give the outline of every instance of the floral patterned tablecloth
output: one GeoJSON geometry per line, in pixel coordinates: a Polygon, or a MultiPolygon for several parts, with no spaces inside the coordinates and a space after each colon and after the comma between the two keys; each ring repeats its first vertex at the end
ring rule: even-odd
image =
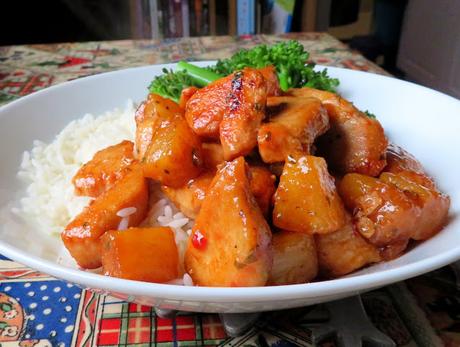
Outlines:
{"type": "MultiPolygon", "coordinates": [[[[315,325],[328,324],[329,314],[321,305],[273,313],[265,313],[251,330],[236,339],[226,335],[218,315],[212,314],[180,313],[173,319],[159,318],[151,308],[97,294],[38,272],[0,256],[0,346],[218,346],[311,346],[315,325]]],[[[276,36],[220,37],[186,38],[161,41],[113,41],[0,47],[0,105],[54,84],[98,73],[142,65],[188,60],[204,60],[225,57],[243,47],[251,47],[260,43],[272,43],[287,39],[298,39],[311,54],[310,59],[318,64],[343,67],[383,74],[386,72],[329,35],[317,33],[302,33],[276,36]]],[[[364,294],[362,298],[367,314],[375,326],[395,341],[398,346],[460,346],[460,299],[458,270],[454,265],[420,277],[364,294]]],[[[322,346],[335,346],[334,338],[320,342],[322,346]]]]}

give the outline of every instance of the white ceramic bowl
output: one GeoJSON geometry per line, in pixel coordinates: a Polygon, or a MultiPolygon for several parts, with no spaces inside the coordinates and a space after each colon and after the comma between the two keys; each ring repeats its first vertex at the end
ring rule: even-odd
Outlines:
{"type": "MultiPolygon", "coordinates": [[[[370,267],[340,279],[307,284],[274,287],[226,288],[187,287],[139,282],[107,277],[60,265],[56,262],[61,246],[61,241],[20,227],[15,234],[19,237],[5,236],[11,223],[0,219],[0,253],[38,270],[91,289],[112,294],[123,299],[167,309],[210,312],[250,312],[280,309],[319,303],[352,295],[421,274],[440,267],[460,258],[460,156],[460,101],[430,89],[389,77],[337,68],[329,68],[330,75],[341,80],[340,92],[355,103],[359,108],[374,112],[383,125],[389,138],[415,155],[435,178],[442,190],[450,195],[452,200],[449,223],[443,231],[395,260],[370,267]]],[[[49,142],[70,121],[87,113],[98,114],[124,104],[128,97],[139,102],[146,96],[147,86],[154,75],[161,73],[161,69],[171,65],[157,65],[106,73],[61,84],[22,98],[0,108],[0,207],[16,199],[21,187],[16,175],[23,151],[30,149],[34,138],[49,142]]]]}

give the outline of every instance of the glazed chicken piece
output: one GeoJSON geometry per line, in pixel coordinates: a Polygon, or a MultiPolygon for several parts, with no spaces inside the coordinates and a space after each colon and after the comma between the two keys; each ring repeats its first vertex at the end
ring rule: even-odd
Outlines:
{"type": "Polygon", "coordinates": [[[273,224],[282,229],[310,234],[323,233],[329,233],[337,230],[342,227],[345,222],[345,210],[341,200],[337,193],[334,180],[328,172],[326,163],[323,158],[305,155],[289,155],[286,160],[279,184],[274,197],[273,224]]]}
{"type": "Polygon", "coordinates": [[[158,125],[158,117],[156,117],[156,110],[157,100],[154,94],[149,94],[146,100],[140,104],[135,114],[136,129],[135,138],[135,149],[136,157],[139,161],[143,159],[148,147],[152,141],[154,134],[154,130],[158,125]]]}
{"type": "Polygon", "coordinates": [[[133,280],[161,283],[167,282],[177,278],[179,274],[179,258],[173,230],[168,227],[156,227],[154,228],[130,228],[126,230],[114,230],[106,232],[101,238],[101,256],[104,274],[110,276],[133,280]]]}
{"type": "Polygon", "coordinates": [[[283,230],[273,234],[272,240],[273,252],[273,264],[267,285],[282,285],[304,283],[309,282],[316,277],[318,270],[318,262],[315,241],[313,236],[301,233],[286,231],[283,230]]]}
{"type": "Polygon", "coordinates": [[[310,149],[316,137],[325,133],[329,128],[329,118],[326,110],[322,105],[320,100],[316,98],[304,97],[281,96],[267,98],[267,107],[276,107],[282,109],[273,117],[271,117],[269,122],[262,125],[258,132],[258,146],[260,155],[265,163],[271,163],[282,162],[288,154],[295,153],[301,153],[310,154],[310,149]]]}
{"type": "MultiPolygon", "coordinates": [[[[248,107],[244,107],[245,111],[249,111],[248,117],[252,117],[254,112],[258,118],[265,105],[265,99],[266,95],[278,95],[280,92],[278,80],[275,69],[271,65],[261,69],[255,69],[247,68],[213,82],[207,86],[196,91],[185,89],[181,97],[181,101],[187,99],[185,110],[185,116],[188,123],[195,133],[204,139],[213,140],[221,140],[220,125],[223,118],[230,113],[235,117],[234,113],[241,108],[240,102],[249,103],[248,107]],[[256,107],[256,110],[251,110],[252,106],[256,107]]],[[[227,160],[232,159],[227,156],[227,160]]]]}
{"type": "Polygon", "coordinates": [[[185,117],[190,128],[203,139],[219,140],[219,127],[224,115],[228,109],[228,99],[231,92],[234,75],[229,76],[216,80],[205,87],[198,90],[190,97],[186,104],[185,111],[185,117]]]}
{"type": "Polygon", "coordinates": [[[388,148],[387,157],[388,164],[379,178],[384,182],[395,186],[405,193],[412,202],[421,209],[420,215],[413,227],[413,232],[411,237],[416,240],[424,240],[439,232],[446,222],[450,204],[450,198],[438,190],[433,180],[425,173],[423,168],[417,160],[407,152],[401,148],[393,145],[388,148]]]}
{"type": "Polygon", "coordinates": [[[218,143],[203,143],[202,146],[203,159],[205,168],[209,170],[216,170],[217,166],[225,162],[222,146],[218,143]]]}
{"type": "Polygon", "coordinates": [[[378,176],[386,164],[385,157],[388,141],[385,135],[382,127],[378,121],[367,116],[356,108],[353,104],[338,95],[333,93],[310,88],[301,88],[299,89],[291,89],[288,95],[308,97],[314,97],[320,99],[327,110],[330,120],[330,130],[319,139],[318,144],[318,155],[324,156],[333,169],[343,173],[349,173],[354,172],[372,176],[378,176]]]}
{"type": "Polygon", "coordinates": [[[261,73],[254,69],[244,68],[243,70],[233,74],[230,93],[228,96],[228,108],[220,124],[219,132],[225,160],[229,161],[239,156],[248,155],[257,144],[257,133],[265,113],[264,113],[267,95],[266,87],[266,83],[261,73]]]}
{"type": "Polygon", "coordinates": [[[250,189],[256,200],[258,205],[266,218],[269,213],[272,203],[272,199],[274,194],[276,190],[275,184],[276,176],[271,173],[267,168],[260,166],[249,166],[249,175],[250,189]]]}
{"type": "Polygon", "coordinates": [[[147,101],[138,111],[136,115],[137,128],[136,133],[136,144],[145,176],[172,187],[180,187],[193,178],[198,176],[202,171],[203,167],[201,140],[189,127],[184,118],[183,111],[175,102],[155,94],[150,94],[147,101]]]}
{"type": "Polygon", "coordinates": [[[266,82],[267,88],[267,96],[277,96],[282,94],[282,92],[279,85],[279,82],[275,67],[271,65],[259,69],[258,70],[263,76],[266,82]]]}
{"type": "Polygon", "coordinates": [[[416,158],[399,146],[394,144],[390,144],[387,149],[387,164],[383,171],[403,176],[410,180],[423,186],[432,189],[436,188],[435,182],[433,180],[425,171],[425,170],[421,164],[416,158]]]}
{"type": "Polygon", "coordinates": [[[69,223],[61,235],[64,244],[72,256],[82,268],[89,269],[97,268],[101,266],[101,252],[99,239],[106,231],[117,229],[121,224],[122,218],[128,218],[125,227],[136,226],[145,218],[148,205],[148,186],[141,169],[135,166],[131,166],[127,174],[114,184],[114,186],[100,195],[78,215],[69,223]],[[129,212],[129,216],[123,217],[120,213],[122,210],[124,214],[129,212]]]}
{"type": "Polygon", "coordinates": [[[110,188],[121,178],[126,174],[128,168],[134,161],[134,144],[130,141],[122,141],[121,143],[106,148],[97,152],[90,161],[83,165],[73,177],[72,182],[75,188],[75,195],[84,196],[96,197],[110,188]]]}
{"type": "Polygon", "coordinates": [[[347,223],[340,229],[334,232],[327,234],[319,234],[315,236],[318,257],[319,271],[322,276],[333,278],[345,275],[361,268],[366,265],[382,261],[378,248],[366,241],[356,229],[349,216],[347,216],[347,223]]]}
{"type": "Polygon", "coordinates": [[[199,89],[199,88],[192,86],[187,88],[186,88],[181,91],[181,95],[179,101],[179,106],[184,110],[186,109],[186,105],[187,103],[190,99],[199,89]]]}
{"type": "MultiPolygon", "coordinates": [[[[201,208],[202,203],[206,196],[208,190],[215,175],[215,169],[210,171],[205,172],[196,178],[192,179],[185,185],[178,188],[174,188],[166,186],[162,186],[162,190],[171,201],[189,218],[196,218],[201,208]]],[[[250,189],[256,200],[256,201],[265,217],[268,215],[271,202],[275,189],[275,177],[271,174],[269,170],[263,167],[250,167],[248,168],[249,174],[250,189]]]]}
{"type": "Polygon", "coordinates": [[[228,163],[219,170],[213,180],[194,225],[185,255],[185,269],[191,276],[195,284],[201,286],[265,286],[272,265],[271,232],[250,190],[249,183],[246,173],[246,165],[243,157],[240,157],[228,163]]]}
{"type": "Polygon", "coordinates": [[[215,175],[215,171],[206,171],[199,176],[191,180],[181,187],[175,188],[163,185],[161,188],[165,194],[183,214],[190,218],[196,218],[201,208],[201,206],[211,183],[215,175]]]}
{"type": "Polygon", "coordinates": [[[338,186],[339,193],[348,209],[353,212],[353,217],[356,223],[357,230],[371,243],[379,247],[386,247],[390,245],[394,246],[399,245],[400,251],[404,250],[404,246],[413,234],[414,228],[421,212],[420,208],[404,193],[395,186],[384,182],[380,179],[354,173],[345,175],[338,186]]]}

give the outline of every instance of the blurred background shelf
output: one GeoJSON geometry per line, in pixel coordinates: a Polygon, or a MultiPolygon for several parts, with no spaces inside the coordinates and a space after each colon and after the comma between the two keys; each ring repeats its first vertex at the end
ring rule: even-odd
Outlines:
{"type": "Polygon", "coordinates": [[[434,2],[427,0],[46,0],[40,1],[8,0],[1,2],[0,45],[117,40],[124,39],[172,39],[183,37],[218,36],[222,35],[241,36],[253,34],[277,34],[291,32],[327,32],[332,35],[397,77],[404,78],[435,88],[460,98],[460,2],[456,0],[441,0],[434,2]]]}
{"type": "MultiPolygon", "coordinates": [[[[11,1],[1,2],[1,13],[5,14],[0,22],[0,45],[64,42],[99,41],[105,40],[167,38],[194,36],[224,35],[271,34],[306,31],[328,31],[330,26],[330,15],[337,12],[336,7],[345,7],[340,3],[351,3],[344,6],[360,11],[360,1],[368,11],[368,17],[372,17],[372,0],[256,0],[55,0],[33,1],[21,0],[11,1]]],[[[333,35],[343,36],[339,29],[334,31],[333,35]]]]}

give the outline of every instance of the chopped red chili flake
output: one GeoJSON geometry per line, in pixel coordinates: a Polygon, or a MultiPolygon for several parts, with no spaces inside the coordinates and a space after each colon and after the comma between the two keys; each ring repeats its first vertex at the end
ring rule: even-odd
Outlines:
{"type": "Polygon", "coordinates": [[[195,248],[200,249],[204,249],[206,246],[207,240],[202,233],[198,230],[196,230],[193,235],[192,238],[192,244],[195,248]]]}

